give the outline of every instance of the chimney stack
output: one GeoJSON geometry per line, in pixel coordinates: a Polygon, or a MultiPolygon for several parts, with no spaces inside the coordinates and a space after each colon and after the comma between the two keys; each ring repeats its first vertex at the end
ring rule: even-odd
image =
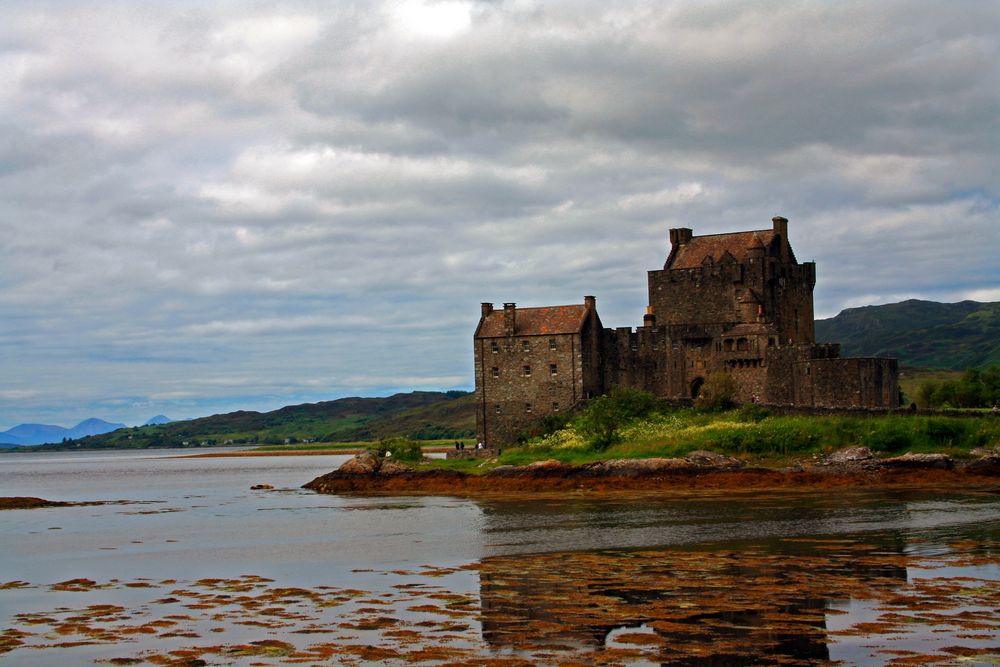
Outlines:
{"type": "Polygon", "coordinates": [[[772,219],[774,233],[782,235],[783,242],[787,243],[788,220],[781,216],[774,216],[772,219]]]}
{"type": "Polygon", "coordinates": [[[647,307],[646,312],[643,318],[643,327],[655,327],[655,323],[656,319],[653,311],[653,307],[651,305],[647,307]]]}
{"type": "Polygon", "coordinates": [[[489,316],[494,310],[493,304],[489,302],[481,302],[481,313],[483,317],[489,316]]]}
{"type": "Polygon", "coordinates": [[[693,235],[692,229],[688,228],[677,228],[669,230],[669,235],[671,246],[675,248],[679,246],[687,244],[691,239],[693,235]]]}
{"type": "Polygon", "coordinates": [[[512,302],[504,303],[504,330],[506,336],[513,336],[515,333],[515,322],[516,304],[512,302]]]}
{"type": "Polygon", "coordinates": [[[596,310],[596,296],[584,296],[584,305],[590,310],[596,310]]]}

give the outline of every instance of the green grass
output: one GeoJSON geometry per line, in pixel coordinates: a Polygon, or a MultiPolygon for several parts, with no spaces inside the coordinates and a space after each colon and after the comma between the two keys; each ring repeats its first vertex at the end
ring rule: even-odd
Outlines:
{"type": "MultiPolygon", "coordinates": [[[[901,416],[862,418],[831,416],[767,416],[765,411],[749,408],[717,413],[709,413],[683,409],[657,413],[628,423],[619,430],[617,441],[606,448],[594,447],[573,425],[549,435],[535,438],[520,446],[504,449],[497,464],[525,465],[535,461],[550,459],[576,465],[603,460],[658,457],[680,457],[700,448],[766,464],[831,452],[847,446],[866,446],[884,455],[897,455],[907,452],[925,453],[941,452],[958,457],[966,456],[973,447],[1000,447],[1000,420],[994,418],[901,416]]],[[[467,463],[440,462],[437,466],[466,470],[467,463]]]]}

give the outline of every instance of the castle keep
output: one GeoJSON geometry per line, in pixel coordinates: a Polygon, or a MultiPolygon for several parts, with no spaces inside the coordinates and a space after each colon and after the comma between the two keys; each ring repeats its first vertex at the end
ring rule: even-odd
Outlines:
{"type": "Polygon", "coordinates": [[[815,263],[798,263],[788,241],[788,220],[775,216],[771,229],[697,236],[689,228],[670,229],[670,250],[662,270],[648,271],[648,307],[641,327],[603,328],[593,296],[586,296],[582,304],[520,309],[506,302],[501,310],[485,302],[474,338],[478,435],[490,447],[511,443],[521,432],[546,415],[576,407],[581,402],[619,386],[641,389],[665,398],[696,398],[707,376],[720,370],[732,375],[738,388],[737,400],[748,402],[756,397],[761,403],[832,408],[898,408],[898,372],[895,358],[840,358],[838,344],[815,344],[813,302],[815,263]]]}

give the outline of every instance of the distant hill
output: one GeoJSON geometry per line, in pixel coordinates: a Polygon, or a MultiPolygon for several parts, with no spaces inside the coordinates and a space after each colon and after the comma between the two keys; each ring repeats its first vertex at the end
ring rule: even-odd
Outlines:
{"type": "Polygon", "coordinates": [[[173,421],[167,417],[163,415],[158,415],[151,418],[144,423],[145,426],[155,425],[169,423],[173,421]]]}
{"type": "Polygon", "coordinates": [[[1000,363],[1000,302],[985,303],[970,301],[949,304],[918,300],[907,300],[900,303],[847,309],[832,318],[816,321],[816,337],[818,342],[840,342],[843,356],[889,356],[899,358],[901,365],[958,370],[1000,363]]]}
{"type": "Polygon", "coordinates": [[[89,418],[69,429],[60,426],[39,424],[22,424],[0,433],[0,443],[18,446],[60,442],[64,439],[75,439],[107,433],[125,427],[125,424],[117,423],[110,423],[100,419],[89,418]]]}
{"type": "Polygon", "coordinates": [[[189,420],[127,428],[74,441],[66,445],[51,445],[47,449],[173,447],[221,444],[279,444],[287,441],[368,441],[400,435],[418,439],[447,439],[469,437],[475,434],[475,405],[473,395],[462,391],[445,392],[412,392],[381,398],[347,398],[317,403],[290,406],[269,412],[242,411],[189,420]]]}

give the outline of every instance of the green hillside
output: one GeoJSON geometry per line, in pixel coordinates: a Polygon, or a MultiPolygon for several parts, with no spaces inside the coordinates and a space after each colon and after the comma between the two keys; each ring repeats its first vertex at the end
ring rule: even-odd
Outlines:
{"type": "Polygon", "coordinates": [[[393,436],[404,436],[419,440],[463,438],[475,435],[475,405],[473,395],[463,391],[402,393],[382,398],[346,398],[318,403],[289,406],[269,412],[242,411],[165,424],[128,428],[55,445],[43,445],[40,449],[74,449],[176,447],[221,444],[281,444],[290,441],[347,442],[376,440],[393,436]]]}
{"type": "Polygon", "coordinates": [[[950,304],[908,299],[901,303],[846,309],[835,317],[816,321],[816,337],[818,342],[840,342],[843,356],[889,356],[899,358],[901,365],[958,370],[1000,363],[1000,302],[988,303],[965,301],[950,304]]]}

